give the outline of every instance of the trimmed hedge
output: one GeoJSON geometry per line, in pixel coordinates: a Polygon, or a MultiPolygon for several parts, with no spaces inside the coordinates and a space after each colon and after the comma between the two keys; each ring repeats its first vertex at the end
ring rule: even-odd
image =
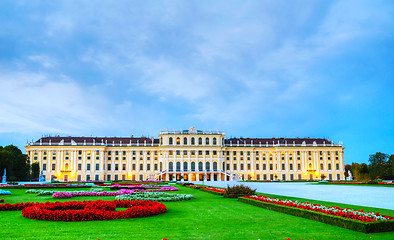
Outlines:
{"type": "Polygon", "coordinates": [[[312,211],[304,209],[294,208],[282,205],[264,202],[252,199],[245,198],[239,196],[238,201],[267,209],[309,219],[348,229],[365,233],[373,233],[394,231],[394,221],[384,221],[364,222],[326,214],[324,213],[312,211]]]}

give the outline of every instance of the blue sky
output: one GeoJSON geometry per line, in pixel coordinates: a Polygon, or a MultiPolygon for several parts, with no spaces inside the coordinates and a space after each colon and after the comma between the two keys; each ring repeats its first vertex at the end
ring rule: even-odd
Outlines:
{"type": "Polygon", "coordinates": [[[343,141],[345,148],[345,163],[368,161],[369,155],[379,151],[394,155],[394,1],[278,1],[148,1],[33,1],[0,1],[0,145],[14,144],[22,148],[27,140],[36,140],[46,134],[72,136],[157,136],[160,130],[188,128],[194,126],[200,129],[225,130],[228,137],[328,137],[336,142],[343,141]]]}

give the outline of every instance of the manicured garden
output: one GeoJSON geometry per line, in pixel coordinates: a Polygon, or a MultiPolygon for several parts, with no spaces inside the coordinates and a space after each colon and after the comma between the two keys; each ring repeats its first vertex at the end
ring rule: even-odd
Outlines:
{"type": "MultiPolygon", "coordinates": [[[[235,198],[227,198],[177,184],[179,191],[167,193],[186,194],[194,195],[192,199],[184,201],[161,202],[166,206],[167,212],[150,217],[121,219],[101,221],[67,222],[35,220],[23,217],[21,211],[0,211],[0,236],[4,239],[161,239],[165,238],[172,239],[301,239],[338,239],[338,237],[345,239],[394,239],[394,232],[373,233],[367,234],[339,227],[250,205],[240,202],[235,198]]],[[[26,193],[26,189],[9,189],[13,194],[9,195],[2,195],[6,203],[11,204],[25,202],[68,202],[72,199],[60,199],[52,198],[52,195],[41,195],[26,193]]],[[[372,208],[286,197],[282,199],[305,201],[315,204],[360,210],[378,212],[382,215],[394,216],[394,210],[372,208]]],[[[71,201],[98,200],[110,201],[114,200],[116,196],[99,196],[74,196],[71,201]]],[[[111,211],[127,211],[128,206],[120,206],[115,210],[113,205],[104,204],[103,208],[111,211]]],[[[264,194],[269,197],[280,198],[281,196],[264,194]]],[[[166,196],[157,194],[157,199],[166,196]]],[[[90,191],[90,188],[77,190],[90,191]]],[[[140,197],[147,197],[142,193],[140,197]]]]}

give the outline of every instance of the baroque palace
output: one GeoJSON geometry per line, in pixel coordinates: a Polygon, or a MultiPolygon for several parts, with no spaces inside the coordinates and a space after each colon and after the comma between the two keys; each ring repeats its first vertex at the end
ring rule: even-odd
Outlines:
{"type": "Polygon", "coordinates": [[[339,180],[344,178],[343,143],[334,144],[330,139],[312,138],[225,138],[225,133],[221,131],[201,131],[192,127],[188,130],[174,131],[160,131],[159,138],[111,137],[44,137],[35,142],[27,143],[26,151],[31,163],[38,163],[46,181],[53,179],[61,181],[94,181],[127,180],[172,180],[197,181],[201,180],[212,181],[223,181],[235,179],[254,180],[317,180],[323,176],[330,180],[339,180]]]}

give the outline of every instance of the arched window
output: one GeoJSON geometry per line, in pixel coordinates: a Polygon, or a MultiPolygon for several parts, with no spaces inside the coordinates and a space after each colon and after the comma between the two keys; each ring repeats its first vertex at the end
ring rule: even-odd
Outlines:
{"type": "Polygon", "coordinates": [[[179,136],[176,140],[176,145],[180,145],[180,139],[179,136]]]}
{"type": "Polygon", "coordinates": [[[193,136],[191,139],[191,145],[195,145],[195,138],[193,136]]]}
{"type": "Polygon", "coordinates": [[[69,164],[67,162],[65,165],[65,171],[68,171],[69,167],[69,164]]]}
{"type": "Polygon", "coordinates": [[[200,162],[198,164],[199,171],[203,171],[203,164],[204,163],[200,162]]]}
{"type": "Polygon", "coordinates": [[[213,145],[216,145],[217,143],[217,139],[215,138],[213,138],[213,145]]]}
{"type": "Polygon", "coordinates": [[[217,171],[217,162],[213,162],[213,170],[216,171],[217,171]]]}
{"type": "Polygon", "coordinates": [[[202,138],[200,137],[198,141],[199,145],[202,145],[202,138]]]}
{"type": "Polygon", "coordinates": [[[206,171],[210,171],[210,162],[206,162],[206,171]]]}
{"type": "Polygon", "coordinates": [[[206,137],[206,145],[209,145],[209,141],[210,142],[208,137],[207,139],[206,137]]]}
{"type": "Polygon", "coordinates": [[[184,145],[187,145],[187,139],[188,138],[184,137],[183,142],[184,145]]]}
{"type": "Polygon", "coordinates": [[[183,165],[183,171],[188,171],[188,162],[184,162],[183,165]]]}
{"type": "Polygon", "coordinates": [[[195,171],[195,162],[191,162],[191,171],[195,171]]]}
{"type": "Polygon", "coordinates": [[[172,145],[173,143],[173,138],[171,136],[169,139],[169,145],[172,145]]]}
{"type": "Polygon", "coordinates": [[[181,168],[180,170],[181,166],[180,162],[176,162],[176,171],[179,172],[180,172],[181,168]]]}
{"type": "Polygon", "coordinates": [[[173,162],[169,162],[169,171],[173,171],[173,162]]]}

